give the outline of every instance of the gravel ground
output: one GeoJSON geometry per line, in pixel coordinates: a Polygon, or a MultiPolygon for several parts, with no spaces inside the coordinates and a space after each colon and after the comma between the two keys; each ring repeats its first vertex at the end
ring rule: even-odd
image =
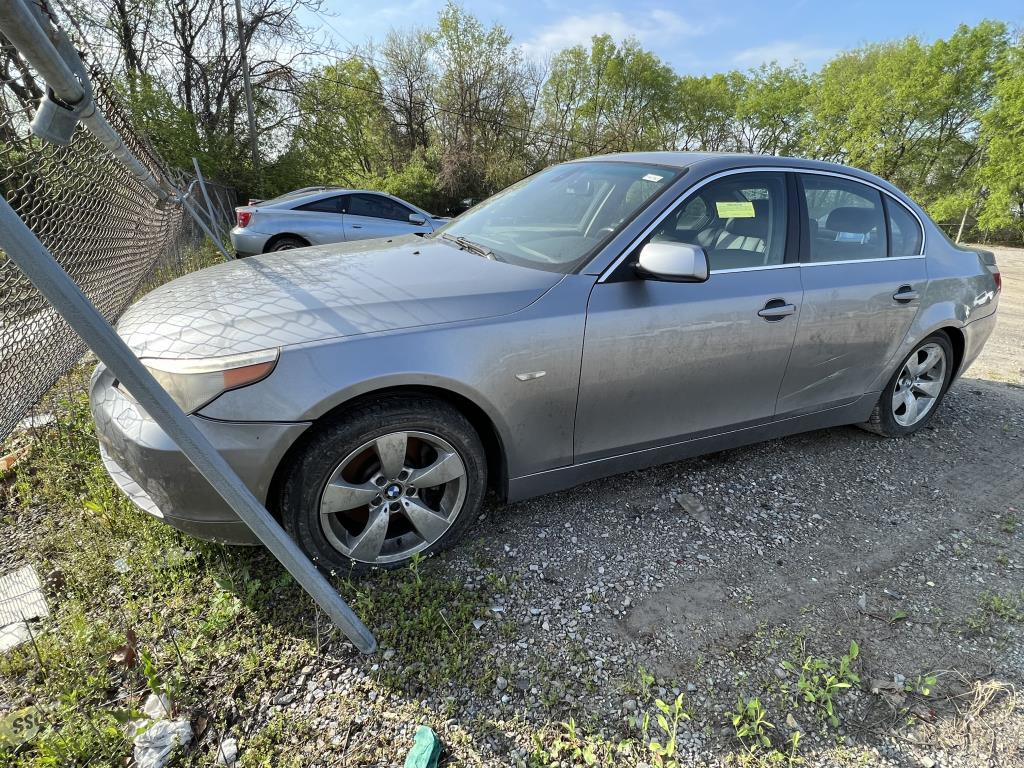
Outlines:
{"type": "Polygon", "coordinates": [[[498,671],[494,688],[481,696],[460,685],[412,694],[379,683],[398,655],[362,661],[343,646],[303,671],[292,690],[268,693],[254,721],[280,716],[305,719],[318,734],[301,748],[309,765],[399,765],[417,721],[431,722],[448,744],[451,764],[521,765],[532,751],[533,733],[552,734],[567,717],[616,739],[631,732],[631,718],[649,706],[648,695],[670,700],[681,692],[692,712],[679,740],[684,764],[729,764],[741,750],[726,714],[741,696],[761,696],[780,736],[797,726],[805,734],[800,750],[808,765],[965,766],[1024,765],[1024,719],[1015,687],[1024,682],[1021,612],[1024,564],[1020,518],[1024,494],[1024,250],[999,249],[1005,284],[999,328],[970,374],[955,385],[930,427],[908,440],[885,440],[852,427],[826,430],[597,481],[575,489],[507,507],[492,503],[460,548],[422,566],[428,572],[456,574],[472,587],[501,576],[510,585],[478,630],[489,644],[480,666],[498,671]],[[795,707],[779,689],[796,678],[781,662],[808,654],[835,659],[853,640],[861,647],[855,666],[865,686],[839,695],[839,731],[822,726],[807,707],[795,707]],[[650,693],[636,683],[641,666],[657,678],[650,693]]]}
{"type": "MultiPolygon", "coordinates": [[[[681,765],[735,765],[743,751],[727,714],[741,698],[757,696],[765,705],[774,743],[783,747],[793,729],[803,733],[799,754],[810,766],[1024,766],[1024,704],[1016,690],[1024,683],[1024,267],[1024,250],[998,249],[1004,280],[999,324],[981,359],[953,388],[930,426],[910,439],[886,440],[852,427],[815,432],[597,481],[568,491],[509,506],[490,501],[463,545],[420,566],[424,578],[454,576],[471,590],[488,595],[481,620],[464,629],[480,641],[472,675],[427,688],[395,682],[413,661],[404,643],[366,659],[336,637],[321,644],[320,656],[300,661],[286,684],[261,692],[257,705],[238,711],[235,698],[208,702],[211,710],[228,711],[243,763],[270,740],[288,745],[283,756],[302,766],[400,766],[420,722],[432,725],[447,745],[442,765],[535,765],[536,740],[548,748],[572,717],[584,740],[638,738],[637,722],[658,698],[671,702],[681,693],[690,718],[679,725],[681,765]],[[829,727],[791,693],[797,676],[783,665],[811,656],[832,660],[846,652],[855,640],[860,650],[853,667],[864,683],[836,696],[838,727],[829,727]]],[[[25,542],[0,539],[0,559],[15,561],[25,542]]],[[[582,758],[563,753],[560,765],[583,765],[582,758]]],[[[187,764],[209,764],[196,752],[187,764]]]]}

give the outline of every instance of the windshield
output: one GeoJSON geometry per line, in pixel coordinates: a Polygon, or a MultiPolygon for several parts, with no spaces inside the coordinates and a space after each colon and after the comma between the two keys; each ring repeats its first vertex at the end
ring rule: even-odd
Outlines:
{"type": "Polygon", "coordinates": [[[517,183],[455,219],[439,231],[445,239],[480,246],[494,259],[566,273],[584,261],[679,175],[679,170],[660,166],[625,162],[592,161],[569,163],[552,167],[517,183]]]}

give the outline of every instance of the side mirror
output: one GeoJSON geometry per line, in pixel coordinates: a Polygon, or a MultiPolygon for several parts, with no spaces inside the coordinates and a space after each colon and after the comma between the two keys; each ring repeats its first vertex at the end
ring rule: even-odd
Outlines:
{"type": "Polygon", "coordinates": [[[415,213],[411,213],[409,216],[409,222],[415,225],[423,225],[426,223],[426,219],[422,215],[415,213]]]}
{"type": "Polygon", "coordinates": [[[636,267],[640,276],[671,282],[702,282],[708,280],[709,270],[707,255],[703,247],[683,243],[663,242],[649,242],[641,249],[636,267]]]}

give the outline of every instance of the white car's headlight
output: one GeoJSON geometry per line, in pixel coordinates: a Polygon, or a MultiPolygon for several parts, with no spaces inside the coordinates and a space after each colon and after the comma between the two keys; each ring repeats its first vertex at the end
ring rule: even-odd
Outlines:
{"type": "Polygon", "coordinates": [[[154,377],[186,413],[195,412],[226,391],[246,386],[257,382],[268,376],[273,371],[279,356],[279,350],[272,349],[257,352],[201,359],[182,359],[142,358],[141,361],[154,377]]]}

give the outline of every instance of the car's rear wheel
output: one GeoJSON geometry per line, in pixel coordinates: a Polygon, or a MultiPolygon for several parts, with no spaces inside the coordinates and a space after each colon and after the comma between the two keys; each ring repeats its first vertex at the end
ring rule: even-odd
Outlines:
{"type": "Polygon", "coordinates": [[[275,252],[307,247],[309,244],[300,238],[287,236],[279,238],[271,243],[266,252],[275,252]]]}
{"type": "Polygon", "coordinates": [[[315,431],[287,469],[280,496],[280,510],[285,528],[323,570],[345,573],[400,566],[416,555],[431,555],[453,544],[479,511],[486,488],[487,464],[481,440],[467,419],[454,407],[442,401],[415,397],[392,397],[351,409],[315,431]]]}
{"type": "Polygon", "coordinates": [[[865,429],[889,437],[897,437],[912,434],[926,425],[934,416],[948,388],[953,372],[953,352],[948,337],[942,332],[930,336],[920,343],[902,363],[884,390],[868,422],[862,425],[865,429]]]}

